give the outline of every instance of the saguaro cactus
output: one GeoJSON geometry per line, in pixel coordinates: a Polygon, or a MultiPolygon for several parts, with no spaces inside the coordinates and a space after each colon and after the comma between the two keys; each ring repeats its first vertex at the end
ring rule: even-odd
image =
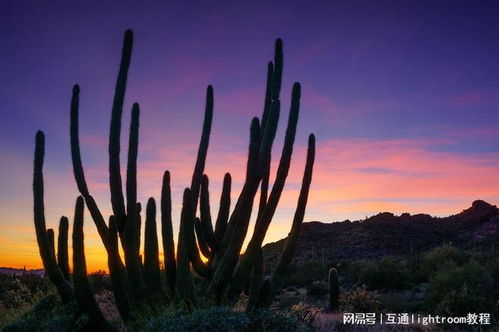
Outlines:
{"type": "Polygon", "coordinates": [[[329,271],[328,277],[329,281],[329,303],[331,310],[336,311],[338,310],[339,306],[339,297],[340,293],[339,284],[339,279],[337,270],[335,268],[331,268],[329,271]]]}

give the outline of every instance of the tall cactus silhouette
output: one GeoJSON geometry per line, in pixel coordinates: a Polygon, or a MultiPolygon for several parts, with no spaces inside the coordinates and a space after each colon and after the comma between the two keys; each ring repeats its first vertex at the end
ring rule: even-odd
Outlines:
{"type": "Polygon", "coordinates": [[[60,220],[59,226],[58,241],[57,257],[58,265],[66,280],[70,281],[70,272],[68,254],[68,228],[69,222],[67,218],[63,216],[60,220]]]}
{"type": "Polygon", "coordinates": [[[116,331],[118,330],[105,319],[103,314],[99,307],[93,294],[87,276],[86,262],[84,250],[83,216],[84,210],[84,201],[82,197],[78,197],[76,202],[73,229],[73,262],[74,270],[73,274],[75,294],[78,305],[82,311],[88,314],[91,320],[92,327],[102,331],[116,331]]]}
{"type": "Polygon", "coordinates": [[[46,230],[43,212],[43,164],[44,136],[40,131],[37,135],[33,188],[35,203],[35,225],[40,252],[47,274],[66,303],[76,299],[81,309],[102,329],[114,329],[102,316],[89,289],[86,271],[83,238],[83,208],[85,202],[107,252],[112,288],[119,313],[125,321],[133,319],[136,310],[153,296],[167,296],[170,301],[181,300],[191,305],[196,303],[198,291],[219,301],[227,293],[237,296],[245,286],[250,285],[250,309],[260,306],[269,305],[292,258],[305,212],[312,175],[315,153],[315,138],[312,133],[309,138],[306,165],[292,227],[273,276],[264,278],[262,245],[278,205],[290,167],[300,107],[301,86],[298,82],[293,85],[290,109],[283,146],[273,185],[269,187],[272,151],[281,111],[280,93],[282,84],[283,48],[281,39],[276,40],[274,60],[268,63],[265,96],[261,120],[256,117],[251,120],[245,180],[231,213],[231,174],[225,173],[218,212],[215,218],[210,206],[209,179],[205,169],[214,111],[214,90],[211,85],[207,86],[203,125],[190,186],[184,189],[176,251],[173,232],[171,180],[169,171],[164,172],[161,188],[161,230],[165,272],[169,292],[162,292],[156,219],[156,205],[153,197],[147,202],[144,237],[144,262],[140,257],[141,239],[141,207],[137,200],[137,167],[140,107],[136,102],[132,107],[128,148],[126,182],[126,192],[124,196],[120,164],[120,140],[125,93],[133,45],[133,31],[127,30],[125,34],[119,70],[112,107],[108,149],[109,161],[108,166],[112,213],[107,224],[97,203],[91,195],[86,182],[79,141],[79,109],[80,87],[76,84],[72,90],[70,121],[70,141],[74,177],[80,196],[77,200],[73,233],[74,290],[69,281],[69,268],[67,262],[67,219],[60,222],[57,263],[51,232],[46,230]],[[242,260],[240,256],[247,235],[255,199],[260,188],[260,193],[254,231],[242,260]],[[193,278],[193,273],[204,280],[201,288],[194,284],[198,278],[193,278]],[[120,243],[124,254],[124,262],[120,254],[120,243]]]}
{"type": "Polygon", "coordinates": [[[339,285],[339,279],[337,270],[335,268],[331,268],[329,271],[328,277],[329,281],[329,302],[331,310],[336,311],[338,310],[339,306],[339,296],[340,292],[339,285]]]}
{"type": "Polygon", "coordinates": [[[57,290],[63,302],[68,303],[75,299],[73,289],[70,283],[64,277],[63,273],[57,264],[53,250],[53,244],[51,245],[47,234],[44,211],[44,191],[43,168],[45,149],[45,137],[43,131],[38,131],[36,136],[34,164],[33,183],[34,205],[34,222],[38,246],[40,254],[46,274],[57,290]]]}

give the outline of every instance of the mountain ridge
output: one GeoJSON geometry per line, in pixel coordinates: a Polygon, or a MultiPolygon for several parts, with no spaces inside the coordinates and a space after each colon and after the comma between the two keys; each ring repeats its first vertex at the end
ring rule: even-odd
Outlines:
{"type": "MultiPolygon", "coordinates": [[[[412,250],[418,252],[426,251],[445,243],[451,243],[456,246],[469,249],[494,250],[494,244],[499,244],[499,211],[497,207],[482,200],[475,200],[470,207],[456,214],[445,217],[435,217],[422,213],[413,215],[406,213],[397,216],[389,212],[382,212],[363,220],[326,223],[317,221],[307,222],[303,224],[294,257],[294,262],[324,256],[328,261],[337,262],[347,259],[373,259],[386,256],[407,255],[412,250]]],[[[266,261],[276,261],[284,245],[286,238],[263,246],[266,261]]]]}

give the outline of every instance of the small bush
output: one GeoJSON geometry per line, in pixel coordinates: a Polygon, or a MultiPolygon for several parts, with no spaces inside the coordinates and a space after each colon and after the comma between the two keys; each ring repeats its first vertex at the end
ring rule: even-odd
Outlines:
{"type": "Polygon", "coordinates": [[[192,331],[244,331],[250,322],[245,313],[232,311],[230,308],[224,307],[212,307],[214,308],[194,311],[191,315],[186,315],[179,311],[172,312],[162,316],[152,319],[145,330],[150,331],[169,331],[173,332],[192,331]]]}
{"type": "Polygon", "coordinates": [[[356,288],[355,290],[340,295],[340,308],[342,312],[378,312],[381,303],[380,297],[376,291],[368,291],[365,286],[356,288]]]}
{"type": "Polygon", "coordinates": [[[404,261],[400,259],[386,257],[379,260],[372,261],[364,260],[360,260],[353,262],[350,266],[349,270],[353,282],[359,285],[366,285],[367,289],[372,290],[406,289],[412,287],[412,276],[404,261]]]}
{"type": "Polygon", "coordinates": [[[282,284],[284,287],[292,285],[295,286],[305,286],[317,280],[324,280],[327,276],[327,272],[322,260],[318,259],[311,259],[301,263],[293,263],[288,270],[289,272],[284,276],[282,284]]]}

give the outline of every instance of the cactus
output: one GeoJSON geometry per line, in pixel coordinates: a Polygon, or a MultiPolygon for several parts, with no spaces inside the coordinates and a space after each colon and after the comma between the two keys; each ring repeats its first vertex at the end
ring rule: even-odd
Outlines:
{"type": "Polygon", "coordinates": [[[246,253],[244,257],[239,264],[234,275],[234,281],[228,293],[235,297],[242,289],[245,277],[250,271],[253,264],[255,254],[261,246],[265,237],[266,233],[277,207],[286,180],[290,165],[293,146],[295,137],[299,111],[299,104],[301,89],[300,84],[296,83],[293,86],[292,100],[284,144],[277,172],[276,179],[273,186],[268,200],[264,207],[264,210],[258,215],[253,235],[248,245],[246,253]]]}
{"type": "Polygon", "coordinates": [[[214,97],[213,96],[213,89],[210,84],[207,89],[206,96],[206,101],[203,124],[202,133],[200,141],[195,165],[190,188],[192,200],[193,212],[193,216],[196,215],[198,199],[199,195],[202,178],[204,171],[209,143],[213,114],[214,97]]]}
{"type": "Polygon", "coordinates": [[[171,293],[173,293],[175,289],[176,277],[176,267],[175,246],[173,236],[171,209],[171,200],[170,177],[170,172],[165,171],[162,182],[161,205],[161,216],[162,234],[164,257],[164,264],[167,281],[171,293]]]}
{"type": "Polygon", "coordinates": [[[119,254],[118,227],[113,215],[109,219],[109,235],[107,239],[108,243],[107,249],[108,263],[113,292],[115,297],[115,301],[119,312],[124,321],[127,321],[133,318],[132,314],[136,305],[129,285],[127,272],[119,254]]]}
{"type": "Polygon", "coordinates": [[[312,178],[313,167],[315,158],[315,137],[312,133],[309,138],[306,164],[300,192],[291,230],[288,235],[284,248],[281,254],[276,268],[273,273],[271,281],[270,289],[266,304],[268,306],[270,305],[274,295],[280,286],[282,278],[283,278],[290,264],[297,244],[304,217],[305,210],[307,203],[310,186],[312,178]]]}
{"type": "Polygon", "coordinates": [[[68,219],[63,216],[60,220],[59,227],[58,240],[58,244],[57,257],[58,265],[66,280],[70,281],[70,276],[68,258],[68,219]]]}
{"type": "Polygon", "coordinates": [[[154,199],[150,198],[148,201],[146,211],[145,233],[144,250],[144,279],[150,294],[161,293],[161,281],[159,261],[158,243],[156,225],[156,205],[154,199]]]}
{"type": "Polygon", "coordinates": [[[120,234],[123,230],[126,217],[125,204],[122,189],[122,183],[120,169],[120,145],[121,121],[128,73],[128,69],[130,64],[133,41],[133,35],[131,30],[127,30],[125,34],[122,52],[122,56],[115,91],[113,103],[109,137],[109,176],[111,196],[111,201],[113,213],[116,219],[120,234]]]}
{"type": "Polygon", "coordinates": [[[201,224],[201,229],[206,243],[212,251],[216,252],[218,249],[218,244],[215,237],[212,224],[210,208],[209,191],[209,180],[206,174],[202,178],[201,186],[200,201],[200,213],[201,217],[200,220],[201,224]]]}
{"type": "Polygon", "coordinates": [[[339,297],[340,293],[339,284],[339,279],[337,270],[335,268],[331,268],[329,271],[328,275],[329,285],[329,301],[330,309],[336,312],[339,308],[339,297]]]}
{"type": "Polygon", "coordinates": [[[101,331],[116,331],[118,330],[106,320],[99,307],[92,292],[87,276],[86,263],[84,249],[83,219],[84,205],[83,197],[79,196],[76,201],[74,222],[73,229],[73,264],[74,270],[73,275],[76,300],[80,309],[90,317],[90,326],[86,326],[86,328],[95,328],[101,331]]]}
{"type": "Polygon", "coordinates": [[[228,219],[229,217],[231,201],[230,193],[231,191],[231,182],[232,182],[230,173],[226,173],[224,176],[223,185],[220,201],[219,209],[217,218],[215,226],[215,235],[217,243],[221,243],[226,232],[228,219]]]}
{"type": "Polygon", "coordinates": [[[186,234],[187,223],[193,219],[192,212],[192,206],[191,191],[187,187],[184,191],[180,225],[177,254],[176,279],[176,291],[184,298],[190,300],[194,298],[194,291],[192,281],[187,243],[186,234]]]}
{"type": "Polygon", "coordinates": [[[54,230],[52,229],[47,229],[47,236],[50,248],[51,254],[52,257],[55,262],[56,260],[55,243],[55,239],[54,230]]]}
{"type": "Polygon", "coordinates": [[[212,253],[207,243],[205,238],[205,234],[203,228],[200,218],[196,217],[194,221],[194,224],[197,242],[199,249],[204,257],[210,259],[212,258],[212,253]]]}
{"type": "Polygon", "coordinates": [[[47,276],[57,289],[63,303],[68,303],[74,300],[74,292],[69,282],[65,279],[63,274],[56,262],[47,234],[44,212],[44,195],[43,172],[43,166],[45,146],[45,137],[43,132],[38,131],[36,135],[33,181],[34,209],[34,222],[38,247],[45,271],[47,276]]]}
{"type": "MultiPolygon", "coordinates": [[[[212,86],[207,87],[203,127],[190,187],[184,190],[176,254],[173,234],[170,174],[167,170],[163,177],[161,196],[161,228],[163,243],[165,272],[170,293],[177,295],[172,299],[179,299],[191,305],[196,299],[191,271],[204,279],[202,291],[220,301],[228,285],[237,293],[239,286],[251,284],[250,294],[251,306],[258,307],[270,303],[291,260],[304,215],[312,173],[315,141],[313,135],[310,136],[304,177],[292,228],[277,267],[272,277],[263,278],[262,244],[277,207],[289,170],[299,112],[300,86],[297,82],[293,86],[291,105],[284,144],[275,179],[269,194],[269,184],[272,146],[275,139],[280,113],[280,94],[282,79],[282,40],[276,40],[274,61],[268,64],[265,97],[262,119],[254,118],[251,123],[246,176],[242,189],[231,214],[231,175],[225,173],[217,218],[213,229],[209,195],[209,179],[204,173],[212,125],[214,101],[212,86]],[[260,188],[260,195],[256,224],[243,260],[238,259],[248,231],[255,196],[260,188]],[[200,250],[209,262],[202,261],[200,250]],[[198,199],[200,215],[197,219],[198,199]]],[[[86,181],[80,153],[78,120],[80,87],[74,85],[71,102],[70,138],[74,177],[81,195],[78,199],[74,233],[74,258],[78,264],[78,303],[97,323],[100,319],[87,286],[83,246],[83,217],[79,215],[83,208],[83,199],[87,206],[106,250],[113,291],[120,314],[125,321],[135,319],[134,312],[142,302],[148,300],[147,295],[163,294],[161,290],[156,223],[156,209],[154,199],[148,201],[145,220],[144,263],[140,256],[141,207],[137,200],[137,165],[140,109],[137,103],[132,106],[126,178],[126,198],[123,193],[120,165],[120,139],[124,97],[133,41],[132,31],[128,30],[125,35],[120,66],[113,103],[109,136],[109,181],[113,214],[107,225],[97,204],[90,194],[86,181]],[[120,240],[124,254],[124,264],[119,251],[120,240]]],[[[70,301],[72,289],[62,270],[66,271],[64,242],[64,226],[61,220],[58,250],[60,269],[55,259],[54,246],[50,244],[43,217],[43,185],[37,139],[34,182],[35,204],[35,222],[41,255],[49,275],[65,301],[70,301]]],[[[43,164],[43,147],[41,161],[43,164]]]]}

